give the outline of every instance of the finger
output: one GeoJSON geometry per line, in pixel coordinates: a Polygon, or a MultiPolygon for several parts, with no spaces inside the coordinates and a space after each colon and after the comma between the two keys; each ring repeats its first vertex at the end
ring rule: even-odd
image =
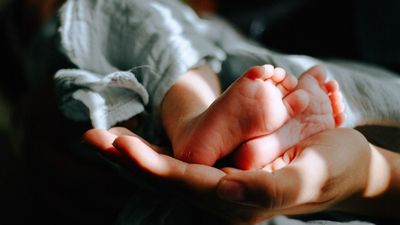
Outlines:
{"type": "Polygon", "coordinates": [[[120,152],[128,156],[133,162],[149,172],[161,176],[170,176],[169,174],[172,170],[172,173],[181,173],[185,170],[185,165],[180,163],[172,164],[173,163],[168,163],[168,159],[163,159],[152,146],[148,144],[138,137],[134,136],[128,136],[127,135],[116,138],[113,144],[120,152]]]}
{"type": "Polygon", "coordinates": [[[114,127],[110,129],[109,130],[109,131],[117,136],[132,136],[138,138],[144,143],[149,146],[155,151],[161,154],[171,155],[172,153],[163,148],[160,147],[152,144],[148,142],[144,139],[138,135],[134,133],[128,129],[123,127],[114,127]]]}
{"type": "Polygon", "coordinates": [[[243,170],[238,169],[236,168],[230,167],[227,167],[220,169],[227,174],[235,173],[243,171],[243,170]]]}
{"type": "Polygon", "coordinates": [[[317,199],[320,193],[322,183],[327,176],[325,173],[326,167],[324,160],[319,155],[312,151],[308,151],[305,155],[301,155],[290,164],[272,173],[263,170],[251,171],[247,171],[229,174],[223,178],[219,185],[217,190],[220,197],[227,200],[247,205],[254,205],[272,210],[289,208],[295,206],[305,204],[317,199]]]}
{"type": "Polygon", "coordinates": [[[137,135],[133,133],[133,132],[128,129],[124,127],[113,127],[108,130],[108,131],[116,135],[117,136],[127,135],[132,136],[137,136],[137,135]]]}
{"type": "Polygon", "coordinates": [[[218,169],[203,165],[193,164],[189,164],[171,157],[170,156],[157,153],[152,147],[148,145],[140,138],[131,136],[120,136],[114,142],[114,146],[129,157],[139,168],[159,177],[168,180],[172,180],[183,184],[193,190],[201,191],[214,189],[218,182],[225,174],[225,173],[218,169]]]}
{"type": "Polygon", "coordinates": [[[284,167],[288,164],[287,163],[283,158],[284,157],[279,157],[270,164],[269,164],[262,168],[263,170],[271,173],[283,168],[284,167]]]}
{"type": "Polygon", "coordinates": [[[300,152],[298,147],[294,147],[284,152],[284,154],[283,155],[277,158],[272,162],[263,167],[262,170],[266,171],[271,173],[283,168],[293,161],[297,156],[300,152]]]}
{"type": "Polygon", "coordinates": [[[120,153],[112,144],[117,137],[115,134],[111,133],[106,130],[100,129],[92,129],[84,133],[83,138],[84,142],[86,143],[95,149],[100,151],[108,156],[118,160],[122,157],[120,153]]]}

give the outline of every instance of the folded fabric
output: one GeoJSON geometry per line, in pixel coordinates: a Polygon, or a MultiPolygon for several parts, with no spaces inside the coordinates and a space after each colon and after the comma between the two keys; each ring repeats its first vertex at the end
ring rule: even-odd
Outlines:
{"type": "Polygon", "coordinates": [[[166,92],[179,77],[191,68],[207,63],[212,66],[215,71],[219,73],[221,61],[225,58],[224,52],[205,36],[202,23],[193,12],[184,5],[173,0],[163,1],[131,0],[71,0],[66,2],[61,11],[61,24],[60,31],[63,49],[68,57],[78,68],[62,69],[56,75],[56,88],[61,95],[60,101],[63,112],[70,118],[76,120],[91,120],[94,127],[108,128],[121,121],[125,120],[145,111],[157,117],[161,101],[166,92]]]}

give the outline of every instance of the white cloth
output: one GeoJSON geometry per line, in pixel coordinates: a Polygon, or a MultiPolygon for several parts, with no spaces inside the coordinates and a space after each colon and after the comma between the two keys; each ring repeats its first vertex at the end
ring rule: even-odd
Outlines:
{"type": "Polygon", "coordinates": [[[397,77],[391,73],[381,69],[352,62],[324,61],[301,55],[286,55],[268,50],[244,38],[230,26],[223,21],[216,18],[201,19],[188,7],[175,0],[68,0],[61,12],[61,32],[62,45],[68,57],[79,69],[61,69],[56,75],[56,89],[61,93],[60,104],[63,112],[70,118],[77,120],[91,120],[94,126],[100,128],[109,128],[118,122],[123,121],[145,111],[148,116],[146,123],[146,138],[153,140],[152,136],[158,138],[160,132],[155,130],[162,127],[159,120],[159,106],[166,92],[179,77],[191,68],[204,64],[210,65],[221,77],[222,83],[226,87],[247,69],[251,66],[269,63],[283,68],[290,73],[298,76],[313,65],[321,65],[325,67],[328,79],[337,79],[342,89],[347,117],[345,127],[352,127],[357,124],[370,122],[361,120],[367,118],[373,122],[384,117],[389,120],[394,117],[400,121],[400,114],[392,107],[394,99],[384,105],[381,99],[388,99],[389,92],[377,95],[372,91],[363,91],[363,87],[379,91],[383,88],[397,90],[397,84],[383,83],[376,76],[397,77]],[[359,93],[354,94],[354,87],[359,87],[359,93]]]}
{"type": "Polygon", "coordinates": [[[91,120],[94,126],[100,128],[108,128],[119,122],[132,117],[146,110],[153,115],[157,115],[163,96],[179,76],[191,68],[206,63],[212,66],[215,71],[219,73],[221,61],[225,59],[225,53],[205,37],[202,21],[198,19],[196,15],[184,5],[172,0],[70,0],[63,7],[61,13],[61,26],[60,30],[63,48],[68,57],[79,69],[63,69],[58,71],[55,77],[57,88],[62,93],[61,106],[64,113],[70,118],[76,120],[91,120]]]}

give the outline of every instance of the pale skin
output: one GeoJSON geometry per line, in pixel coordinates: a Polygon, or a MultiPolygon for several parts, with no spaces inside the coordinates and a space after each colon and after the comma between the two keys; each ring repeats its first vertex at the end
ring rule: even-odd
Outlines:
{"type": "MultiPolygon", "coordinates": [[[[393,178],[387,175],[390,167],[396,168],[396,161],[386,163],[382,156],[393,157],[392,153],[382,149],[380,153],[376,147],[369,145],[363,136],[353,130],[340,129],[321,133],[304,140],[275,159],[265,165],[262,169],[245,171],[233,168],[219,169],[205,165],[187,163],[174,158],[160,147],[153,146],[124,128],[114,128],[109,132],[102,130],[92,130],[86,133],[85,139],[94,146],[121,163],[143,171],[149,175],[165,181],[165,188],[190,201],[194,204],[224,219],[233,224],[255,224],[276,215],[292,215],[308,213],[324,210],[336,210],[371,215],[369,210],[379,214],[380,212],[366,208],[363,213],[360,207],[355,207],[358,211],[354,212],[354,206],[361,203],[368,206],[375,207],[375,203],[384,204],[392,203],[386,199],[398,196],[398,178],[394,179],[394,185],[376,185],[386,183],[393,178]]],[[[324,84],[324,78],[315,73],[314,80],[318,85],[311,86],[323,91],[319,84],[324,84]]],[[[302,116],[312,116],[316,113],[301,114],[307,112],[307,108],[290,119],[296,121],[302,116]]],[[[187,110],[177,110],[184,116],[194,111],[189,104],[187,110]]],[[[333,109],[332,102],[339,104],[335,99],[341,98],[332,94],[327,96],[334,100],[327,101],[333,109]]],[[[328,90],[336,90],[334,82],[329,85],[322,86],[328,90]]],[[[333,111],[329,114],[332,120],[340,120],[333,111]]],[[[262,148],[254,148],[261,154],[265,153],[262,148]]],[[[176,107],[186,105],[178,102],[176,107]]],[[[245,151],[242,146],[237,152],[245,151]]],[[[188,103],[194,102],[187,98],[188,103]]]]}
{"type": "MultiPolygon", "coordinates": [[[[261,169],[245,171],[233,168],[225,168],[221,170],[206,165],[192,164],[175,159],[162,149],[151,145],[128,130],[121,128],[114,128],[110,132],[102,130],[92,130],[86,133],[85,138],[89,143],[125,165],[140,169],[149,175],[165,180],[165,185],[176,193],[186,193],[183,197],[194,204],[234,224],[255,224],[276,215],[291,215],[308,213],[324,210],[336,210],[371,215],[385,215],[392,216],[396,214],[387,210],[397,208],[393,198],[399,199],[399,155],[370,145],[357,131],[340,129],[323,132],[308,138],[295,133],[297,140],[307,138],[288,151],[276,152],[261,169]]],[[[299,83],[312,93],[307,98],[328,103],[332,111],[326,113],[334,124],[343,119],[341,112],[340,97],[336,83],[324,83],[324,79],[319,72],[311,73],[314,84],[302,83],[301,78],[299,83]],[[320,93],[312,95],[313,87],[320,93]],[[321,90],[326,98],[321,99],[321,90]]],[[[182,85],[178,82],[173,88],[189,88],[183,102],[176,102],[171,109],[180,109],[175,111],[167,111],[167,116],[174,112],[178,122],[174,124],[175,128],[205,113],[204,108],[194,106],[201,102],[206,109],[213,100],[207,101],[207,95],[200,97],[195,95],[196,91],[190,88],[191,82],[182,85]],[[190,93],[196,98],[191,98],[190,93]]],[[[302,124],[302,118],[309,118],[319,114],[307,102],[306,107],[284,119],[289,125],[292,121],[302,124]]],[[[253,152],[248,153],[249,148],[241,146],[236,154],[265,154],[262,148],[252,148],[253,152]]],[[[263,141],[276,133],[284,131],[285,125],[271,133],[245,142],[250,143],[259,140],[263,141]]],[[[278,100],[283,100],[287,94],[282,91],[279,81],[271,81],[269,89],[276,87],[282,95],[278,100]]],[[[210,96],[216,98],[219,94],[211,89],[212,85],[207,85],[199,89],[204,92],[206,86],[210,88],[210,96]]],[[[163,110],[167,108],[168,95],[175,92],[171,89],[165,98],[163,110]]],[[[305,103],[304,99],[296,97],[294,102],[305,103]]],[[[176,92],[177,97],[182,98],[181,90],[176,92]]],[[[168,131],[168,123],[164,122],[168,131]]],[[[197,81],[196,87],[201,87],[197,81]]],[[[288,109],[286,102],[283,106],[288,109]]],[[[294,89],[287,92],[292,93],[294,89]]]]}
{"type": "Polygon", "coordinates": [[[279,158],[259,170],[242,170],[231,168],[219,169],[204,165],[186,163],[170,156],[163,149],[151,145],[125,128],[114,128],[109,131],[95,129],[88,131],[85,135],[85,140],[97,149],[128,166],[134,166],[147,173],[149,177],[156,177],[165,181],[164,185],[171,187],[179,193],[187,193],[183,197],[194,204],[226,220],[232,224],[255,224],[276,215],[291,215],[302,214],[325,210],[333,210],[371,216],[399,217],[397,212],[400,199],[400,154],[371,145],[359,132],[351,129],[334,129],[321,132],[302,141],[279,158]]]}
{"type": "Polygon", "coordinates": [[[340,92],[336,81],[326,81],[322,71],[319,67],[315,67],[305,72],[298,82],[294,76],[289,75],[281,68],[275,68],[271,65],[252,67],[227,90],[220,96],[218,77],[209,67],[205,66],[192,70],[182,76],[172,87],[166,95],[161,107],[161,117],[166,131],[171,141],[175,157],[188,162],[212,165],[218,160],[229,154],[239,146],[235,159],[236,166],[244,169],[259,168],[270,162],[299,141],[315,133],[338,126],[343,122],[344,118],[340,92]],[[288,134],[293,138],[287,139],[288,134]],[[201,138],[202,142],[198,142],[201,138]]]}

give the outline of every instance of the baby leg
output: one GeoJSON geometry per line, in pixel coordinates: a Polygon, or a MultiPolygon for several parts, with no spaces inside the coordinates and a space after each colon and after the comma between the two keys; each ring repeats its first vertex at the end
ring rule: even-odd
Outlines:
{"type": "Polygon", "coordinates": [[[173,145],[174,153],[177,158],[188,162],[212,165],[219,159],[230,153],[243,142],[250,139],[272,133],[280,127],[287,121],[307,108],[309,102],[307,93],[303,90],[295,88],[297,84],[297,79],[291,75],[287,75],[283,69],[274,67],[270,65],[252,67],[241,77],[237,80],[205,111],[201,114],[190,124],[173,145]]]}

